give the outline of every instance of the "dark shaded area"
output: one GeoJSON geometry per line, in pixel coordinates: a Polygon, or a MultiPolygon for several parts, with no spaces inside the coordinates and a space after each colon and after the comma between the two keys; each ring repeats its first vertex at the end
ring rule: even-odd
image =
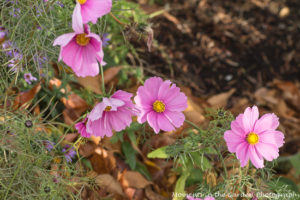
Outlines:
{"type": "MultiPolygon", "coordinates": [[[[281,1],[266,1],[260,0],[238,1],[230,0],[222,1],[208,0],[194,1],[168,0],[163,3],[170,8],[167,13],[154,17],[151,22],[158,45],[150,52],[142,52],[140,56],[146,62],[146,75],[161,75],[192,88],[196,95],[208,95],[222,92],[236,87],[238,95],[243,95],[245,91],[253,91],[274,79],[291,80],[299,79],[300,75],[300,0],[281,1]]],[[[151,13],[166,8],[158,5],[152,6],[144,4],[143,8],[151,13]]]]}

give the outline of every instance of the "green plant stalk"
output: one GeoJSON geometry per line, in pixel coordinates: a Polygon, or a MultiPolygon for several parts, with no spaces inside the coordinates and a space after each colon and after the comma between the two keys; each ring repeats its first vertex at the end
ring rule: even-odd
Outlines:
{"type": "Polygon", "coordinates": [[[18,167],[14,174],[14,175],[9,185],[6,193],[4,199],[6,199],[11,187],[13,182],[20,170],[20,166],[22,165],[18,165],[18,167]]]}
{"type": "Polygon", "coordinates": [[[200,133],[201,131],[201,130],[197,125],[192,122],[188,120],[185,120],[186,124],[187,123],[198,130],[200,133]]]}
{"type": "Polygon", "coordinates": [[[101,76],[102,86],[102,92],[104,96],[106,94],[105,90],[105,86],[104,77],[103,67],[100,63],[101,76]]]}
{"type": "Polygon", "coordinates": [[[214,145],[219,156],[223,167],[224,168],[225,178],[229,177],[228,176],[228,174],[227,169],[225,164],[224,159],[220,151],[219,152],[219,147],[218,149],[216,144],[214,145]]]}

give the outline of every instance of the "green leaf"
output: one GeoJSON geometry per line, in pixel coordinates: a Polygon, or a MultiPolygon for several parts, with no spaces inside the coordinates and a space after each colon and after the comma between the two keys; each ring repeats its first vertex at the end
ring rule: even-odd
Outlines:
{"type": "Polygon", "coordinates": [[[300,164],[300,153],[299,153],[295,155],[290,157],[290,160],[292,164],[296,171],[296,176],[299,176],[300,174],[300,166],[299,168],[300,164]]]}
{"type": "Polygon", "coordinates": [[[151,176],[147,168],[143,163],[139,162],[137,162],[136,167],[136,169],[135,170],[139,172],[143,175],[149,180],[151,180],[151,176]]]}
{"type": "Polygon", "coordinates": [[[190,174],[189,172],[184,172],[177,181],[175,187],[173,200],[183,200],[185,198],[186,194],[184,188],[185,190],[185,185],[186,181],[190,174]]]}
{"type": "Polygon", "coordinates": [[[164,147],[159,148],[149,153],[148,153],[147,157],[150,158],[160,158],[164,159],[169,158],[169,156],[166,152],[166,150],[168,146],[164,146],[164,147]]]}
{"type": "Polygon", "coordinates": [[[134,150],[129,142],[125,141],[126,142],[122,143],[122,149],[126,159],[125,160],[126,163],[129,164],[130,167],[133,171],[136,167],[136,151],[134,150]]]}
{"type": "Polygon", "coordinates": [[[87,158],[82,158],[81,160],[83,164],[91,170],[93,170],[92,164],[91,164],[90,160],[86,159],[87,158]]]}

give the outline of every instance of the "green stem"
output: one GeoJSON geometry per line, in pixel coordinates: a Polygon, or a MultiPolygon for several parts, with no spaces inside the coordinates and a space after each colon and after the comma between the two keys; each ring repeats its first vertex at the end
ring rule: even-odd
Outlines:
{"type": "Polygon", "coordinates": [[[105,91],[105,87],[104,76],[103,67],[100,63],[101,76],[102,84],[102,92],[104,96],[106,92],[105,91]]]}
{"type": "Polygon", "coordinates": [[[186,124],[187,123],[198,130],[198,131],[202,131],[201,130],[197,125],[192,122],[188,120],[185,120],[186,124]]]}
{"type": "Polygon", "coordinates": [[[11,189],[12,184],[13,182],[20,170],[20,166],[22,165],[19,164],[17,169],[14,174],[14,176],[13,176],[11,181],[9,185],[6,193],[4,199],[6,199],[8,194],[11,189]]]}
{"type": "Polygon", "coordinates": [[[225,175],[225,180],[228,176],[227,169],[225,164],[224,159],[220,151],[219,152],[219,148],[216,146],[218,145],[214,145],[219,156],[222,163],[222,165],[224,169],[225,175]]]}

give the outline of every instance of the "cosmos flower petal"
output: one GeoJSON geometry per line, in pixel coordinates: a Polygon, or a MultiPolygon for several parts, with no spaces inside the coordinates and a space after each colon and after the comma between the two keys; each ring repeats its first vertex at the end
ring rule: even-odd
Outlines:
{"type": "Polygon", "coordinates": [[[157,114],[157,120],[159,128],[165,131],[171,131],[175,129],[173,125],[171,123],[165,116],[164,114],[157,114]]]}
{"type": "Polygon", "coordinates": [[[236,149],[237,157],[240,160],[241,166],[242,167],[246,166],[249,160],[249,145],[245,142],[241,142],[237,147],[236,149]]]}
{"type": "Polygon", "coordinates": [[[148,92],[153,98],[157,99],[158,97],[158,90],[160,86],[163,82],[163,80],[159,77],[154,77],[147,79],[144,84],[145,90],[145,92],[148,92]]]}
{"type": "Polygon", "coordinates": [[[103,102],[99,103],[93,108],[93,109],[90,113],[88,118],[89,120],[94,121],[102,117],[103,111],[105,110],[106,106],[103,102]]]}
{"type": "Polygon", "coordinates": [[[284,134],[282,132],[278,131],[269,130],[264,132],[259,135],[259,140],[264,143],[272,144],[278,147],[278,148],[283,146],[284,142],[284,134]]]}
{"type": "Polygon", "coordinates": [[[80,34],[80,33],[84,33],[84,29],[82,19],[81,12],[81,8],[79,3],[77,1],[75,8],[73,12],[72,19],[72,27],[75,32],[75,33],[80,34]]]}
{"type": "Polygon", "coordinates": [[[107,14],[111,11],[112,4],[112,0],[87,0],[85,4],[81,5],[81,12],[83,20],[83,23],[86,23],[90,21],[95,24],[97,21],[97,19],[107,14]]]}
{"type": "Polygon", "coordinates": [[[147,116],[147,120],[149,124],[154,130],[155,133],[159,133],[160,130],[157,119],[158,114],[153,111],[151,111],[147,116]]]}
{"type": "Polygon", "coordinates": [[[255,148],[255,146],[253,145],[249,145],[249,156],[252,163],[256,168],[263,168],[264,166],[264,161],[262,157],[260,155],[255,148]]]}
{"type": "Polygon", "coordinates": [[[243,136],[247,133],[244,131],[243,124],[243,114],[239,114],[236,119],[237,120],[233,120],[231,123],[231,128],[234,133],[239,135],[242,136],[243,136]]]}
{"type": "Polygon", "coordinates": [[[232,152],[232,153],[237,151],[237,146],[240,144],[244,142],[244,138],[239,135],[235,134],[232,130],[227,130],[224,134],[224,138],[227,144],[228,148],[229,151],[232,152]]]}
{"type": "Polygon", "coordinates": [[[272,160],[277,158],[279,156],[279,152],[278,148],[274,145],[273,144],[263,143],[261,142],[257,144],[256,143],[255,147],[258,152],[268,161],[272,161],[272,160]]]}
{"type": "Polygon", "coordinates": [[[254,132],[259,133],[261,133],[268,130],[276,130],[279,125],[279,118],[273,113],[269,113],[264,115],[255,123],[254,132]]]}
{"type": "Polygon", "coordinates": [[[246,109],[243,116],[243,121],[244,131],[247,133],[251,132],[252,130],[253,132],[253,127],[255,123],[259,116],[259,114],[257,106],[253,106],[251,109],[250,107],[246,108],[246,109]]]}
{"type": "Polygon", "coordinates": [[[65,46],[75,37],[76,33],[66,33],[68,34],[64,34],[60,36],[54,40],[53,46],[59,45],[63,47],[65,46]]]}
{"type": "Polygon", "coordinates": [[[181,127],[183,125],[185,118],[184,114],[180,112],[174,112],[167,110],[164,113],[165,117],[177,128],[181,127]]]}

